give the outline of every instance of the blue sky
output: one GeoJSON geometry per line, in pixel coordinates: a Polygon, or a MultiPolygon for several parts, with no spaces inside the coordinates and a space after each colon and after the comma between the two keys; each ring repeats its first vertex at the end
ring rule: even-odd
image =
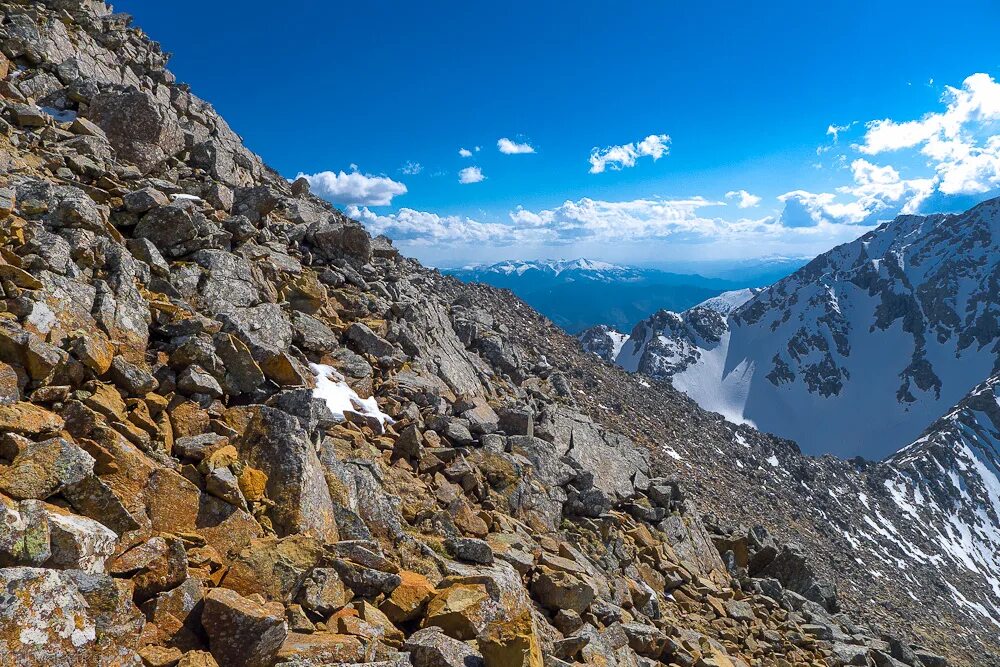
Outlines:
{"type": "Polygon", "coordinates": [[[500,259],[583,255],[612,261],[641,263],[813,254],[859,235],[879,221],[901,212],[956,210],[995,193],[1000,185],[1000,39],[1000,4],[984,0],[971,2],[689,3],[645,2],[513,2],[348,3],[175,0],[166,3],[116,2],[172,54],[171,70],[220,111],[251,148],[285,176],[310,175],[315,190],[391,237],[408,253],[440,266],[500,259]]]}

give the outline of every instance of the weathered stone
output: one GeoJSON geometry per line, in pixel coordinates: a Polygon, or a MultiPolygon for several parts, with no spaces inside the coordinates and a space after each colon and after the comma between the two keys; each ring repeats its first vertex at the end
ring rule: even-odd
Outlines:
{"type": "Polygon", "coordinates": [[[185,650],[203,646],[203,631],[201,619],[205,589],[201,580],[195,577],[190,577],[176,587],[160,594],[142,604],[142,609],[151,624],[155,625],[155,635],[152,639],[160,644],[185,650]]]}
{"type": "Polygon", "coordinates": [[[115,385],[126,392],[129,396],[138,397],[144,396],[157,388],[158,382],[151,373],[131,363],[121,356],[116,356],[112,361],[109,371],[109,377],[115,385]]]}
{"type": "Polygon", "coordinates": [[[110,369],[114,355],[114,348],[111,342],[104,336],[94,331],[92,334],[78,337],[73,341],[73,353],[82,363],[99,376],[104,374],[110,369]]]}
{"type": "Polygon", "coordinates": [[[475,651],[466,643],[452,638],[443,633],[439,628],[433,627],[417,631],[408,637],[403,646],[403,650],[409,652],[411,661],[414,667],[485,667],[482,655],[475,651]]]}
{"type": "Polygon", "coordinates": [[[104,573],[105,562],[115,551],[118,536],[110,529],[91,519],[76,515],[51,510],[47,513],[51,547],[51,556],[46,563],[47,567],[78,570],[94,573],[104,573]]]}
{"type": "Polygon", "coordinates": [[[48,515],[45,504],[35,500],[26,500],[17,504],[5,502],[0,497],[0,568],[20,565],[33,566],[41,566],[51,557],[51,548],[48,515]]]}
{"type": "Polygon", "coordinates": [[[91,665],[98,667],[138,663],[138,657],[136,653],[141,617],[128,598],[127,586],[120,586],[110,577],[58,570],[18,567],[0,569],[0,655],[5,663],[22,667],[38,667],[54,665],[91,665]]]}
{"type": "Polygon", "coordinates": [[[65,423],[59,415],[31,403],[20,402],[9,405],[0,405],[0,432],[6,432],[32,436],[36,436],[55,433],[61,430],[65,423]]]}
{"type": "Polygon", "coordinates": [[[310,572],[320,561],[322,554],[322,544],[319,540],[301,535],[293,535],[284,538],[268,537],[252,540],[232,563],[221,585],[234,590],[245,596],[260,594],[269,600],[289,604],[295,598],[310,572]]]}
{"type": "Polygon", "coordinates": [[[327,616],[348,603],[354,595],[343,582],[334,568],[315,568],[304,582],[299,592],[298,599],[304,608],[320,615],[327,616]]]}
{"type": "Polygon", "coordinates": [[[493,562],[494,556],[492,549],[488,543],[482,540],[473,538],[450,538],[445,541],[445,547],[451,555],[457,559],[472,563],[484,564],[488,565],[493,562]]]}
{"type": "Polygon", "coordinates": [[[302,533],[327,541],[336,541],[337,537],[333,506],[328,487],[314,447],[296,418],[284,412],[268,407],[261,407],[247,427],[237,446],[244,461],[267,475],[266,496],[275,503],[267,512],[278,535],[302,533]]]}
{"type": "Polygon", "coordinates": [[[133,87],[104,90],[91,100],[87,115],[105,134],[119,156],[131,162],[144,172],[148,172],[165,159],[184,148],[184,134],[172,109],[144,90],[133,87]]]}
{"type": "Polygon", "coordinates": [[[128,193],[123,199],[126,208],[130,213],[142,214],[154,208],[167,205],[171,202],[166,195],[152,187],[147,187],[139,190],[128,193]]]}
{"type": "Polygon", "coordinates": [[[399,624],[412,621],[420,617],[430,598],[435,594],[436,590],[427,577],[418,573],[404,570],[399,572],[400,584],[394,588],[380,606],[381,611],[393,622],[399,624]]]}
{"type": "Polygon", "coordinates": [[[383,338],[379,336],[363,323],[359,322],[355,322],[348,329],[346,333],[347,338],[354,346],[357,351],[362,354],[369,354],[377,358],[383,357],[392,356],[396,353],[395,347],[383,338]]]}
{"type": "Polygon", "coordinates": [[[62,438],[53,438],[42,442],[23,441],[19,443],[17,452],[9,466],[0,467],[0,491],[16,499],[44,499],[58,492],[65,487],[82,481],[93,469],[95,461],[90,455],[75,444],[62,438]]]}
{"type": "Polygon", "coordinates": [[[366,658],[364,645],[356,637],[328,632],[319,632],[311,634],[290,633],[280,648],[276,656],[277,661],[311,665],[326,665],[362,662],[366,658]]]}
{"type": "Polygon", "coordinates": [[[183,541],[175,537],[166,536],[152,538],[122,554],[111,566],[116,574],[128,574],[134,585],[134,596],[137,602],[141,602],[174,588],[188,578],[187,557],[183,541]]]}
{"type": "Polygon", "coordinates": [[[243,597],[234,591],[226,588],[217,588],[209,591],[205,597],[202,624],[208,636],[211,653],[219,664],[236,667],[271,667],[288,634],[281,606],[273,603],[265,606],[243,597]]]}
{"type": "Polygon", "coordinates": [[[594,599],[596,593],[593,586],[583,578],[565,571],[556,570],[542,565],[532,580],[531,590],[534,597],[544,606],[554,611],[568,609],[578,612],[582,612],[586,610],[594,599]]]}
{"type": "Polygon", "coordinates": [[[218,382],[214,377],[199,366],[193,365],[188,367],[178,375],[177,386],[179,390],[187,394],[202,394],[214,397],[220,397],[225,394],[218,382]]]}
{"type": "Polygon", "coordinates": [[[397,574],[383,571],[338,558],[332,561],[332,565],[340,578],[358,597],[373,598],[381,594],[389,595],[401,584],[401,577],[397,574]]]}
{"type": "Polygon", "coordinates": [[[484,629],[489,621],[491,598],[484,585],[478,584],[454,584],[438,591],[434,597],[428,602],[423,623],[424,627],[439,627],[448,636],[463,640],[474,639],[484,629]]]}
{"type": "Polygon", "coordinates": [[[543,667],[543,658],[541,648],[530,613],[526,609],[525,613],[516,618],[492,623],[478,637],[477,644],[485,660],[486,667],[543,667]]]}

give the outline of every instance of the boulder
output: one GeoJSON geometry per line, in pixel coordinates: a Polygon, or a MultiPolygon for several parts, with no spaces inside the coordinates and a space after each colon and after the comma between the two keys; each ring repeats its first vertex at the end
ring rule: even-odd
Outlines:
{"type": "Polygon", "coordinates": [[[492,598],[483,584],[457,583],[439,590],[428,602],[423,622],[423,627],[437,627],[448,636],[462,640],[474,639],[485,629],[492,615],[492,598]]]}
{"type": "Polygon", "coordinates": [[[450,538],[445,541],[444,545],[447,551],[456,559],[471,563],[475,563],[488,565],[492,563],[494,558],[493,550],[488,543],[483,540],[472,538],[450,538]]]}
{"type": "Polygon", "coordinates": [[[209,591],[205,596],[202,617],[202,624],[208,636],[211,653],[219,664],[235,667],[271,667],[288,634],[282,607],[275,603],[263,605],[243,597],[231,589],[217,588],[209,591]]]}
{"type": "Polygon", "coordinates": [[[266,495],[274,504],[268,507],[268,517],[279,536],[301,533],[329,542],[336,541],[337,535],[333,502],[314,446],[294,415],[269,407],[261,407],[247,426],[242,438],[236,442],[243,462],[267,474],[266,495]]]}
{"type": "Polygon", "coordinates": [[[56,665],[85,665],[99,667],[127,664],[138,664],[137,647],[142,618],[129,599],[127,583],[119,583],[107,576],[60,570],[16,567],[0,569],[0,658],[4,663],[24,667],[38,667],[56,665]]]}
{"type": "Polygon", "coordinates": [[[106,560],[115,552],[118,537],[113,531],[94,520],[80,516],[52,510],[48,512],[48,521],[51,549],[51,556],[46,563],[46,567],[77,570],[94,573],[104,573],[106,560]]]}
{"type": "Polygon", "coordinates": [[[403,644],[403,650],[409,652],[413,667],[485,667],[482,655],[473,649],[466,643],[452,638],[443,633],[439,628],[433,627],[420,630],[410,635],[403,644]]]}
{"type": "Polygon", "coordinates": [[[427,603],[436,592],[435,588],[425,576],[415,572],[405,570],[399,572],[400,582],[380,605],[380,610],[393,622],[397,624],[410,622],[421,616],[427,603]]]}
{"type": "Polygon", "coordinates": [[[543,667],[543,655],[530,613],[526,612],[518,617],[492,623],[478,636],[477,645],[484,658],[486,667],[543,667]]]}
{"type": "Polygon", "coordinates": [[[24,401],[12,404],[0,404],[0,433],[6,432],[23,435],[36,436],[56,433],[64,427],[64,421],[60,416],[39,406],[24,401]]]}
{"type": "Polygon", "coordinates": [[[10,465],[0,467],[0,491],[15,499],[45,499],[66,487],[80,482],[92,472],[95,461],[89,454],[74,443],[62,438],[52,438],[41,442],[18,441],[18,449],[10,465]]]}
{"type": "Polygon", "coordinates": [[[311,634],[289,633],[275,657],[280,662],[288,662],[307,665],[327,665],[364,662],[366,657],[365,647],[358,638],[348,635],[329,632],[320,632],[311,634]]]}
{"type": "Polygon", "coordinates": [[[302,535],[294,535],[283,538],[267,537],[252,540],[233,561],[220,585],[232,589],[245,596],[259,594],[272,601],[288,604],[292,602],[306,578],[322,557],[322,543],[314,538],[302,535]]]}
{"type": "Polygon", "coordinates": [[[174,155],[185,147],[184,133],[173,110],[146,91],[135,87],[115,87],[99,93],[90,102],[86,116],[104,132],[112,146],[121,158],[133,163],[143,172],[148,172],[168,157],[174,155]]]}
{"type": "Polygon", "coordinates": [[[553,611],[565,609],[581,612],[587,610],[595,598],[596,592],[592,584],[582,576],[544,566],[536,572],[531,584],[531,591],[536,600],[545,607],[553,611]]]}

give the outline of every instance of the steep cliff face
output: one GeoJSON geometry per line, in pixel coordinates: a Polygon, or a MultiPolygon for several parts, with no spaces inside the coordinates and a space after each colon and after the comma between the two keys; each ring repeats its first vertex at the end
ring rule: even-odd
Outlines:
{"type": "Polygon", "coordinates": [[[918,615],[926,590],[887,608],[896,588],[870,591],[870,582],[834,554],[845,547],[815,517],[789,518],[799,498],[782,475],[748,464],[768,454],[809,475],[828,466],[854,485],[866,479],[846,464],[805,460],[790,443],[731,428],[667,388],[652,387],[596,360],[509,293],[461,283],[425,269],[309,193],[306,182],[288,183],[251,154],[217,114],[169,74],[158,46],[99,1],[0,2],[0,517],[0,665],[315,665],[363,663],[429,665],[657,665],[946,664],[932,652],[947,652],[962,664],[989,664],[996,636],[980,634],[976,611],[945,597],[932,617],[918,615]]]}

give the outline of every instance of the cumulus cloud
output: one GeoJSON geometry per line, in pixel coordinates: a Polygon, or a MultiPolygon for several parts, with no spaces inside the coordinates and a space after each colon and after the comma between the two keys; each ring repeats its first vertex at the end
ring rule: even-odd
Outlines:
{"type": "Polygon", "coordinates": [[[409,161],[405,163],[401,169],[402,173],[409,175],[415,175],[421,173],[423,170],[423,166],[417,162],[409,161]]]}
{"type": "Polygon", "coordinates": [[[458,152],[461,157],[470,157],[474,154],[469,150],[463,147],[461,148],[460,148],[458,152]]]}
{"type": "Polygon", "coordinates": [[[347,215],[363,223],[372,234],[384,234],[397,241],[416,245],[477,244],[507,245],[516,241],[515,230],[509,225],[494,223],[484,223],[465,216],[443,216],[433,213],[404,208],[395,213],[383,215],[377,214],[367,208],[354,206],[346,209],[347,215]]]}
{"type": "Polygon", "coordinates": [[[924,201],[935,191],[936,178],[903,179],[895,168],[888,166],[879,166],[859,157],[849,165],[854,183],[837,188],[835,193],[813,193],[802,190],[789,191],[777,198],[785,205],[779,220],[783,226],[794,228],[812,227],[824,224],[874,226],[897,215],[917,212],[924,201]]]}
{"type": "Polygon", "coordinates": [[[664,133],[660,135],[650,135],[638,142],[633,142],[623,145],[610,146],[602,149],[593,148],[589,160],[591,167],[589,172],[593,174],[602,173],[607,169],[618,170],[635,166],[637,160],[641,157],[651,156],[654,161],[669,153],[669,147],[670,137],[664,133]]]}
{"type": "Polygon", "coordinates": [[[406,185],[385,176],[376,176],[360,173],[355,165],[351,165],[352,169],[350,173],[342,171],[337,172],[325,171],[312,174],[299,173],[297,177],[305,177],[313,193],[336,204],[364,206],[387,206],[391,204],[393,197],[407,193],[406,185]]]}
{"type": "Polygon", "coordinates": [[[518,143],[506,138],[502,138],[497,141],[498,150],[502,153],[510,155],[513,154],[530,154],[535,153],[535,149],[528,143],[518,143]]]}
{"type": "Polygon", "coordinates": [[[476,166],[467,167],[459,171],[459,182],[463,184],[471,184],[481,182],[487,178],[482,172],[480,168],[476,166]]]}
{"type": "Polygon", "coordinates": [[[727,192],[725,196],[728,199],[733,199],[737,200],[737,207],[743,209],[755,207],[761,202],[762,198],[759,196],[754,195],[745,190],[727,192]]]}
{"type": "Polygon", "coordinates": [[[414,247],[493,246],[560,246],[580,244],[618,244],[666,241],[677,244],[752,243],[777,242],[808,238],[846,240],[857,234],[857,228],[831,219],[794,226],[783,224],[772,216],[727,220],[705,214],[705,210],[725,203],[700,197],[682,199],[641,199],[621,201],[609,201],[587,198],[565,202],[556,207],[533,210],[521,206],[510,212],[505,220],[486,222],[465,216],[442,216],[435,213],[404,208],[392,214],[377,214],[365,207],[349,207],[346,213],[365,224],[371,233],[388,235],[403,244],[414,247]]]}
{"type": "Polygon", "coordinates": [[[867,123],[863,142],[856,147],[862,154],[873,155],[907,149],[916,149],[929,160],[939,179],[936,190],[945,195],[962,195],[988,192],[1000,184],[1000,137],[996,133],[1000,119],[1000,85],[988,74],[978,73],[965,78],[960,89],[947,86],[943,95],[944,111],[929,113],[919,119],[900,122],[887,118],[867,123]]]}

